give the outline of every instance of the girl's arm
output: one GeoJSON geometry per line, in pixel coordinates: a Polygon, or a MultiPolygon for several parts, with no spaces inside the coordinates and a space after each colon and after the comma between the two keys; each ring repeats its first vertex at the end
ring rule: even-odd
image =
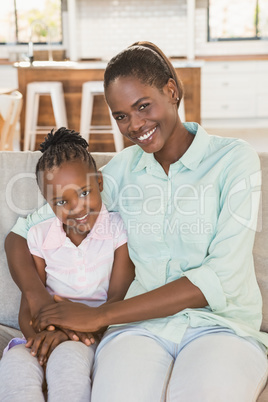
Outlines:
{"type": "Polygon", "coordinates": [[[129,256],[127,243],[126,243],[119,247],[115,250],[113,267],[108,291],[107,303],[111,303],[117,301],[122,300],[125,296],[128,289],[135,276],[135,269],[134,265],[129,256]]]}

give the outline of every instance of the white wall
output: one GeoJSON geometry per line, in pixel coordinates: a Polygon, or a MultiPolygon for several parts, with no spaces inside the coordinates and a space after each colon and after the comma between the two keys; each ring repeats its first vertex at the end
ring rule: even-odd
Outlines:
{"type": "MultiPolygon", "coordinates": [[[[77,13],[76,34],[78,42],[77,46],[78,58],[101,58],[108,59],[127,46],[138,40],[148,40],[155,43],[169,56],[187,56],[187,31],[186,27],[187,17],[187,0],[76,0],[77,13]]],[[[268,53],[268,41],[207,42],[207,0],[196,0],[195,21],[195,54],[199,56],[211,55],[262,54],[268,53]]]]}
{"type": "Polygon", "coordinates": [[[81,58],[96,57],[101,57],[105,59],[109,59],[121,50],[136,41],[141,40],[148,40],[154,42],[166,52],[170,56],[184,55],[186,52],[186,43],[184,35],[186,31],[186,0],[98,0],[76,0],[77,12],[79,45],[81,58]]]}
{"type": "MultiPolygon", "coordinates": [[[[148,40],[155,43],[169,56],[185,57],[187,53],[187,4],[187,0],[63,0],[63,27],[64,41],[63,46],[55,46],[55,48],[67,48],[67,55],[75,55],[75,59],[102,58],[107,60],[124,48],[138,40],[148,40]],[[70,20],[67,13],[68,4],[76,5],[75,32],[70,31],[70,20]]],[[[268,54],[268,40],[252,41],[217,42],[207,42],[207,0],[195,0],[196,5],[195,14],[195,52],[196,56],[217,55],[263,54],[268,54]]],[[[28,48],[24,46],[0,46],[0,58],[9,58],[14,62],[27,54],[28,48]]],[[[36,50],[45,48],[41,45],[35,46],[36,50]]]]}

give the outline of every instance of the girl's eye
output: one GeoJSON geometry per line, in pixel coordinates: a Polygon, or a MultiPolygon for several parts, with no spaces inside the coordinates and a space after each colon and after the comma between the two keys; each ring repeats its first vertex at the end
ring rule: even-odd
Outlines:
{"type": "Polygon", "coordinates": [[[149,103],[145,103],[147,104],[142,104],[139,108],[139,110],[144,110],[148,105],[149,107],[149,103]]]}
{"type": "Polygon", "coordinates": [[[66,204],[66,201],[62,200],[57,202],[56,201],[56,206],[62,206],[66,204]]]}
{"type": "Polygon", "coordinates": [[[80,196],[82,198],[87,196],[90,192],[91,191],[83,191],[80,196]]]}

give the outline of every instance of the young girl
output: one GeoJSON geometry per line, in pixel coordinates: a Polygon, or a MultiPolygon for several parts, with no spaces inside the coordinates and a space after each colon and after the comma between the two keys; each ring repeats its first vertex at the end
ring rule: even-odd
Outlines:
{"type": "MultiPolygon", "coordinates": [[[[33,269],[26,265],[27,279],[20,274],[18,255],[28,256],[24,241],[13,233],[8,240],[7,249],[11,271],[31,302],[31,311],[40,309],[33,324],[37,330],[52,325],[83,331],[95,331],[104,326],[111,326],[99,345],[95,358],[92,397],[93,402],[203,401],[210,402],[254,402],[266,384],[268,335],[260,331],[262,312],[261,295],[256,281],[252,253],[258,209],[255,189],[259,185],[260,165],[256,152],[244,141],[210,135],[197,123],[181,123],[177,109],[183,94],[182,86],[169,60],[154,44],[139,42],[122,51],[109,62],[105,72],[104,83],[106,100],[122,134],[135,144],[116,155],[103,169],[104,187],[102,198],[109,210],[119,211],[127,227],[130,256],[135,265],[135,277],[124,300],[94,308],[63,301],[53,304],[33,277],[33,269]],[[11,245],[14,240],[19,252],[13,257],[11,245]],[[38,308],[31,301],[33,296],[38,302],[38,308]],[[34,283],[29,291],[29,277],[34,283]],[[42,295],[38,299],[36,287],[42,295]]],[[[16,227],[16,232],[22,235],[39,216],[35,214],[16,227]]]]}
{"type": "MultiPolygon", "coordinates": [[[[36,165],[36,175],[39,188],[55,214],[55,217],[33,226],[29,232],[27,240],[39,276],[51,294],[55,294],[96,307],[106,302],[111,302],[123,299],[133,277],[133,265],[129,259],[126,234],[123,223],[118,213],[108,213],[101,200],[102,176],[97,170],[94,160],[87,150],[88,143],[76,132],[62,128],[50,133],[41,147],[43,154],[36,165]]],[[[71,333],[74,340],[82,339],[85,343],[69,341],[66,332],[57,328],[36,333],[30,324],[31,317],[27,301],[22,297],[19,319],[21,329],[27,341],[26,346],[31,349],[31,355],[36,356],[41,365],[47,362],[46,376],[49,400],[90,401],[90,375],[95,349],[95,335],[87,333],[71,333]]],[[[25,364],[30,363],[33,367],[33,375],[37,370],[41,379],[43,374],[34,357],[30,358],[28,352],[24,349],[25,364]]],[[[20,354],[18,345],[12,352],[20,354]]],[[[31,397],[34,402],[38,400],[33,392],[31,397]]],[[[36,392],[41,393],[41,388],[36,392]]]]}

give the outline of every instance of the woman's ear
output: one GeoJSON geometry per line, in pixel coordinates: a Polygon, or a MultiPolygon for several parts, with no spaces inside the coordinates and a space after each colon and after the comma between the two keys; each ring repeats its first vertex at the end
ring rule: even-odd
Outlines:
{"type": "Polygon", "coordinates": [[[101,193],[103,190],[103,176],[100,170],[99,172],[98,170],[97,175],[97,180],[99,185],[99,189],[101,193]]]}
{"type": "Polygon", "coordinates": [[[176,83],[174,79],[170,78],[167,83],[166,86],[168,93],[170,97],[170,98],[174,104],[177,104],[178,92],[177,86],[176,83]]]}

